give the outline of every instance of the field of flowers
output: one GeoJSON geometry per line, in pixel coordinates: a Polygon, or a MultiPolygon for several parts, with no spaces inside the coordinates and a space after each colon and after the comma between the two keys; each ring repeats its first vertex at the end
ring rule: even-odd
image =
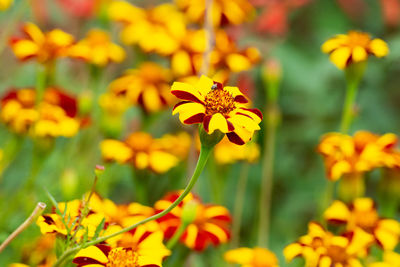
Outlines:
{"type": "Polygon", "coordinates": [[[254,267],[302,266],[311,267],[400,267],[400,145],[400,0],[71,0],[0,0],[0,266],[11,267],[39,266],[134,267],[207,267],[231,266],[254,267]]]}

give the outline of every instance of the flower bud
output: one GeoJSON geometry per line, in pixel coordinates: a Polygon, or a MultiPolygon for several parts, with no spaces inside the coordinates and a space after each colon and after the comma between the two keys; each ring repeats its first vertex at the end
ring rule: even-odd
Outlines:
{"type": "Polygon", "coordinates": [[[195,200],[191,200],[193,201],[190,201],[183,206],[182,215],[182,224],[186,226],[190,224],[196,219],[198,207],[199,203],[195,200]]]}
{"type": "Polygon", "coordinates": [[[222,140],[225,134],[218,130],[215,130],[213,133],[209,134],[205,131],[202,124],[199,127],[199,135],[202,148],[203,147],[208,148],[212,148],[222,140]]]}
{"type": "Polygon", "coordinates": [[[105,167],[101,165],[96,165],[95,168],[95,174],[97,177],[101,176],[104,172],[105,171],[105,167]]]}

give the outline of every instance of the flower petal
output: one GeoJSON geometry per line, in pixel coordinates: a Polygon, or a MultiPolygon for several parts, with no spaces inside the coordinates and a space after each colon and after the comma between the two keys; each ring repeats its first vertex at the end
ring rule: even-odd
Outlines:
{"type": "Polygon", "coordinates": [[[208,133],[210,134],[214,132],[215,130],[219,130],[224,133],[225,133],[229,132],[228,128],[228,124],[226,119],[221,113],[217,113],[213,115],[212,116],[209,123],[208,129],[208,133]]]}
{"type": "Polygon", "coordinates": [[[342,47],[333,51],[330,56],[330,60],[340,69],[344,69],[351,54],[351,51],[349,47],[342,47]]]}
{"type": "Polygon", "coordinates": [[[205,112],[205,108],[202,104],[191,102],[186,102],[184,101],[179,103],[174,107],[172,115],[173,114],[174,115],[179,112],[179,118],[182,123],[187,123],[184,121],[188,120],[188,124],[193,123],[190,118],[197,115],[202,116],[197,114],[204,114],[205,112]]]}
{"type": "Polygon", "coordinates": [[[75,257],[73,261],[73,263],[78,263],[76,264],[83,265],[84,263],[95,264],[104,264],[108,262],[108,259],[104,252],[96,246],[90,246],[88,247],[83,249],[78,252],[75,257]]]}
{"type": "MultiPolygon", "coordinates": [[[[180,82],[174,82],[171,88],[171,93],[177,97],[178,98],[184,100],[192,101],[198,103],[203,103],[204,97],[197,91],[193,85],[188,84],[180,82]]],[[[210,88],[211,90],[211,85],[210,88]]]]}
{"type": "Polygon", "coordinates": [[[386,56],[389,52],[389,50],[388,46],[384,40],[378,38],[373,40],[372,40],[369,45],[369,48],[372,53],[377,57],[382,57],[386,56]]]}
{"type": "Polygon", "coordinates": [[[353,49],[352,54],[352,59],[354,62],[358,62],[363,61],[367,59],[368,55],[365,49],[366,48],[364,48],[360,46],[357,46],[353,49]]]}

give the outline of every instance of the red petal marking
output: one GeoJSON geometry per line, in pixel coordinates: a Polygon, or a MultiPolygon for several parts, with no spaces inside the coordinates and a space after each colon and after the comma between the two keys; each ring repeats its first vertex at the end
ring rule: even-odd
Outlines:
{"type": "Polygon", "coordinates": [[[60,106],[66,113],[68,117],[75,117],[77,114],[78,109],[77,106],[77,102],[75,98],[74,97],[67,94],[58,88],[51,88],[46,91],[46,94],[49,94],[53,93],[57,95],[57,100],[53,102],[53,99],[49,98],[51,99],[50,103],[53,104],[60,106]]]}
{"type": "Polygon", "coordinates": [[[251,112],[255,114],[259,117],[260,117],[261,121],[263,118],[263,116],[260,110],[256,109],[257,108],[252,109],[242,108],[244,110],[251,112]]]}
{"type": "Polygon", "coordinates": [[[235,102],[242,103],[248,103],[248,100],[242,95],[237,95],[234,99],[235,102]]]}
{"type": "Polygon", "coordinates": [[[208,133],[209,131],[209,124],[212,117],[213,116],[205,116],[203,122],[203,126],[206,132],[208,133]]]}
{"type": "Polygon", "coordinates": [[[244,140],[243,140],[234,132],[230,132],[226,134],[230,142],[234,143],[238,145],[243,145],[245,144],[244,140]]]}
{"type": "Polygon", "coordinates": [[[49,216],[47,215],[42,215],[43,219],[44,217],[44,222],[49,225],[51,224],[55,224],[54,220],[49,216]]]}
{"type": "Polygon", "coordinates": [[[78,265],[77,267],[85,266],[87,265],[94,264],[98,264],[103,266],[107,266],[92,258],[84,257],[75,257],[72,262],[78,265]]]}
{"type": "Polygon", "coordinates": [[[140,243],[146,239],[151,233],[152,232],[146,231],[140,238],[138,241],[138,243],[140,243]]]}
{"type": "Polygon", "coordinates": [[[201,100],[194,95],[188,92],[184,91],[176,90],[172,90],[171,93],[178,98],[184,100],[192,101],[197,103],[204,104],[201,100]]]}
{"type": "Polygon", "coordinates": [[[204,113],[199,113],[195,115],[188,118],[189,119],[184,120],[184,123],[187,124],[192,124],[199,123],[203,122],[205,115],[204,113]]]}
{"type": "Polygon", "coordinates": [[[250,116],[246,114],[239,112],[237,112],[236,115],[240,115],[245,116],[253,120],[254,119],[250,116]]]}
{"type": "Polygon", "coordinates": [[[210,218],[210,219],[219,221],[223,221],[220,223],[229,223],[231,221],[231,217],[228,215],[217,215],[210,218]]]}
{"type": "Polygon", "coordinates": [[[146,265],[142,265],[139,267],[160,267],[160,265],[153,264],[150,264],[146,265]]]}
{"type": "Polygon", "coordinates": [[[216,85],[216,89],[223,89],[223,87],[222,83],[221,83],[214,81],[213,85],[216,85]]]}
{"type": "Polygon", "coordinates": [[[193,249],[197,251],[202,251],[206,248],[208,243],[209,243],[208,240],[207,236],[204,231],[199,231],[196,238],[195,242],[194,247],[193,249]]]}
{"type": "Polygon", "coordinates": [[[174,111],[175,109],[176,108],[181,105],[183,104],[190,103],[192,102],[190,101],[182,101],[176,104],[175,105],[173,108],[174,111]]]}
{"type": "Polygon", "coordinates": [[[228,120],[226,120],[227,122],[228,127],[228,131],[234,131],[235,128],[233,124],[228,120]]]}
{"type": "Polygon", "coordinates": [[[107,257],[109,253],[111,251],[111,247],[109,245],[101,244],[97,244],[96,247],[100,249],[107,257]]]}

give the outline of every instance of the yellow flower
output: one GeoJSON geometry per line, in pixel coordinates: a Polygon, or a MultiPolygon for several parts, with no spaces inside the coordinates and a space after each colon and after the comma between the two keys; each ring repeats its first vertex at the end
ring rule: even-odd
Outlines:
{"type": "Polygon", "coordinates": [[[323,44],[321,48],[324,53],[330,53],[330,59],[339,69],[343,69],[347,67],[350,63],[355,63],[367,60],[369,55],[374,55],[377,57],[384,57],[389,53],[389,49],[386,43],[382,40],[377,38],[372,40],[368,33],[359,32],[355,31],[349,31],[347,35],[343,34],[338,35],[328,40],[323,44]]]}
{"type": "Polygon", "coordinates": [[[357,174],[366,172],[375,168],[384,167],[392,168],[398,166],[400,162],[399,151],[395,147],[397,143],[397,136],[389,133],[381,136],[376,135],[366,131],[359,131],[352,136],[336,133],[329,133],[323,137],[318,147],[318,151],[324,158],[328,178],[332,180],[337,180],[347,174],[357,174]]]}
{"type": "MultiPolygon", "coordinates": [[[[212,6],[211,10],[212,14],[212,21],[214,26],[222,26],[226,24],[231,24],[236,25],[240,24],[249,19],[254,12],[253,6],[246,0],[216,0],[212,2],[212,6]]],[[[201,23],[204,21],[205,5],[206,0],[175,0],[175,2],[179,8],[183,9],[186,15],[190,20],[194,22],[201,23]]]]}
{"type": "Polygon", "coordinates": [[[383,256],[383,262],[377,262],[368,264],[368,267],[400,267],[400,254],[397,253],[392,251],[384,251],[383,256]]]}
{"type": "Polygon", "coordinates": [[[172,154],[179,158],[180,160],[184,160],[187,156],[189,152],[191,145],[192,142],[191,137],[188,133],[184,132],[179,132],[181,133],[173,134],[166,134],[164,135],[160,138],[155,140],[155,142],[154,146],[159,148],[172,154]]]}
{"type": "Polygon", "coordinates": [[[167,107],[171,104],[174,100],[169,91],[170,86],[169,85],[172,78],[169,70],[162,67],[155,63],[149,62],[145,62],[137,69],[129,70],[121,77],[113,81],[109,86],[109,92],[119,96],[125,96],[132,105],[139,105],[147,112],[155,112],[167,107]]]}
{"type": "Polygon", "coordinates": [[[306,263],[305,266],[310,267],[334,266],[353,267],[363,267],[358,257],[364,257],[369,246],[373,240],[371,236],[359,228],[356,228],[354,232],[347,236],[337,236],[325,230],[322,226],[314,222],[310,222],[308,228],[308,234],[303,236],[295,243],[289,245],[284,249],[283,253],[287,261],[290,261],[294,258],[299,256],[304,258],[306,263]]]}
{"type": "Polygon", "coordinates": [[[171,153],[166,151],[158,145],[156,141],[149,134],[142,132],[137,132],[132,134],[123,142],[110,139],[102,141],[101,146],[102,155],[105,160],[112,161],[116,161],[120,163],[125,163],[132,162],[136,169],[149,169],[157,173],[164,173],[173,167],[177,165],[179,161],[177,157],[171,153]]]}
{"type": "Polygon", "coordinates": [[[275,255],[275,254],[268,250],[264,248],[256,247],[252,249],[243,247],[243,248],[234,249],[230,250],[224,254],[224,259],[229,263],[234,263],[239,264],[243,267],[278,267],[278,260],[275,255]]]}
{"type": "Polygon", "coordinates": [[[69,49],[69,56],[76,58],[81,58],[89,63],[94,64],[100,66],[104,66],[110,62],[120,62],[124,60],[126,56],[125,52],[122,47],[111,42],[110,38],[108,33],[102,30],[96,29],[91,29],[88,33],[86,38],[80,41],[69,49]]]}
{"type": "Polygon", "coordinates": [[[215,146],[214,151],[214,156],[216,161],[220,164],[232,164],[238,161],[245,161],[251,163],[253,163],[257,161],[260,155],[260,149],[258,144],[254,142],[249,142],[242,146],[237,145],[231,142],[226,138],[224,138],[215,146]]]}
{"type": "Polygon", "coordinates": [[[99,99],[99,104],[102,109],[107,113],[111,115],[119,116],[125,112],[128,108],[129,106],[129,102],[127,98],[123,95],[121,95],[115,94],[111,92],[107,92],[107,93],[102,94],[99,99]]]}
{"type": "Polygon", "coordinates": [[[49,32],[43,33],[34,23],[26,23],[21,30],[26,34],[26,38],[15,37],[11,38],[10,43],[12,49],[18,59],[25,60],[32,58],[36,58],[37,61],[41,63],[47,63],[52,61],[59,57],[67,56],[69,47],[73,44],[74,40],[73,36],[59,29],[55,29],[49,32]]]}
{"type": "Polygon", "coordinates": [[[0,10],[3,11],[8,9],[14,1],[15,0],[0,0],[0,10]]]}
{"type": "Polygon", "coordinates": [[[400,234],[400,223],[395,220],[389,219],[383,219],[379,217],[373,200],[369,198],[358,198],[354,200],[352,204],[348,206],[340,201],[334,201],[330,207],[324,212],[324,218],[329,222],[339,224],[346,224],[347,231],[354,231],[358,226],[366,232],[370,234],[374,237],[376,243],[381,246],[385,250],[392,250],[397,245],[400,234]]]}
{"type": "Polygon", "coordinates": [[[246,108],[247,99],[240,91],[237,87],[223,87],[222,84],[215,82],[206,76],[202,76],[195,86],[179,82],[174,82],[171,89],[171,93],[183,101],[176,104],[173,110],[173,115],[180,113],[179,118],[182,123],[189,124],[202,123],[206,132],[210,134],[217,130],[225,133],[230,141],[241,146],[250,140],[255,130],[260,130],[259,124],[262,119],[262,113],[257,109],[250,109],[246,108]]]}
{"type": "Polygon", "coordinates": [[[163,55],[169,55],[178,49],[180,41],[185,37],[186,25],[184,17],[173,4],[162,4],[146,10],[134,6],[124,1],[115,1],[110,4],[109,11],[109,15],[111,19],[123,23],[124,25],[121,35],[122,42],[128,45],[137,44],[144,52],[156,52],[163,55]]]}

